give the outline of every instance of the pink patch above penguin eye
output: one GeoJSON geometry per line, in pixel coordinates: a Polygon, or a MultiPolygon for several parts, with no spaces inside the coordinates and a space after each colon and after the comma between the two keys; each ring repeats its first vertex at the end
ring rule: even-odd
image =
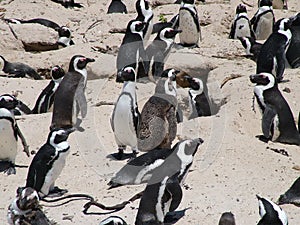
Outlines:
{"type": "Polygon", "coordinates": [[[87,58],[80,58],[79,61],[84,62],[86,59],[87,58]]]}

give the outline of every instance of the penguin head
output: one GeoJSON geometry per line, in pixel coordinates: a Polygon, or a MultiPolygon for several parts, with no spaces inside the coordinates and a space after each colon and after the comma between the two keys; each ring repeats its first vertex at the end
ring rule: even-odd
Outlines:
{"type": "Polygon", "coordinates": [[[127,224],[121,217],[115,216],[111,216],[101,221],[99,225],[127,225],[127,224]]]}
{"type": "Polygon", "coordinates": [[[19,187],[17,190],[17,204],[19,208],[19,209],[24,210],[34,209],[38,208],[39,204],[39,197],[37,191],[30,187],[23,188],[19,187]]]}
{"type": "Polygon", "coordinates": [[[280,224],[287,225],[288,223],[288,219],[286,214],[278,205],[271,201],[265,198],[263,198],[257,195],[257,197],[259,204],[259,213],[261,217],[261,221],[262,219],[264,222],[264,224],[280,224]]]}
{"type": "Polygon", "coordinates": [[[133,67],[126,66],[128,67],[124,67],[120,72],[119,71],[117,75],[116,82],[117,82],[124,83],[122,82],[129,81],[134,82],[136,79],[136,73],[133,67]]]}
{"type": "Polygon", "coordinates": [[[195,4],[195,0],[182,0],[182,4],[195,4]]]}
{"type": "Polygon", "coordinates": [[[5,108],[9,110],[12,110],[16,108],[19,103],[19,100],[18,100],[13,96],[9,94],[5,94],[0,96],[0,108],[5,108]]]}
{"type": "Polygon", "coordinates": [[[259,7],[267,6],[272,7],[272,0],[261,0],[259,3],[259,7]]]}
{"type": "Polygon", "coordinates": [[[152,9],[150,5],[149,1],[145,0],[139,0],[137,1],[136,2],[136,10],[138,14],[138,17],[142,18],[143,17],[149,17],[153,15],[152,9]]]}
{"type": "Polygon", "coordinates": [[[243,4],[239,4],[236,9],[236,14],[245,13],[247,13],[247,10],[245,5],[243,4]]]}
{"type": "Polygon", "coordinates": [[[60,26],[62,27],[56,28],[57,33],[58,31],[59,37],[65,37],[70,38],[71,36],[71,32],[69,28],[65,26],[60,26]]]}
{"type": "Polygon", "coordinates": [[[292,20],[292,26],[300,26],[300,13],[298,13],[298,14],[292,17],[289,18],[292,20]]]}
{"type": "Polygon", "coordinates": [[[169,78],[171,81],[176,81],[176,76],[180,71],[173,69],[167,69],[163,71],[161,75],[161,77],[169,78]]]}
{"type": "Polygon", "coordinates": [[[96,60],[94,59],[85,57],[85,56],[80,55],[77,55],[73,56],[70,62],[69,67],[69,71],[81,70],[84,69],[89,62],[93,62],[96,60]]]}
{"type": "Polygon", "coordinates": [[[202,93],[203,91],[203,81],[201,79],[192,77],[188,75],[186,76],[185,77],[189,83],[189,87],[193,90],[198,91],[202,93]]]}
{"type": "Polygon", "coordinates": [[[51,76],[53,80],[56,80],[62,78],[65,74],[64,70],[59,66],[57,65],[55,66],[51,69],[51,76]]]}
{"type": "MultiPolygon", "coordinates": [[[[145,27],[146,23],[141,21],[136,20],[132,20],[128,23],[127,30],[129,30],[130,33],[137,34],[141,35],[142,38],[142,32],[145,27]]],[[[127,31],[126,32],[127,34],[127,31]]]]}
{"type": "Polygon", "coordinates": [[[253,84],[254,83],[259,86],[264,86],[265,88],[265,90],[274,87],[277,83],[275,78],[272,74],[268,73],[259,73],[261,74],[250,75],[250,80],[253,84]]]}
{"type": "Polygon", "coordinates": [[[173,39],[174,41],[176,34],[183,32],[180,30],[175,29],[168,27],[163,29],[158,33],[158,37],[162,40],[167,39],[173,39]]]}
{"type": "Polygon", "coordinates": [[[218,225],[234,225],[236,224],[235,221],[234,215],[230,212],[226,212],[222,214],[218,225]]]}
{"type": "Polygon", "coordinates": [[[273,32],[284,31],[286,31],[290,29],[293,23],[293,19],[285,18],[281,18],[283,19],[280,19],[275,23],[273,28],[273,32]]]}
{"type": "Polygon", "coordinates": [[[195,138],[197,139],[190,139],[181,141],[174,146],[175,147],[172,147],[177,149],[177,154],[181,160],[190,160],[186,157],[193,157],[197,151],[198,147],[204,142],[203,139],[199,138],[195,138]]]}
{"type": "Polygon", "coordinates": [[[56,146],[63,142],[67,141],[69,134],[70,134],[75,131],[75,128],[71,127],[73,128],[62,129],[64,128],[56,128],[51,130],[48,136],[47,144],[48,143],[54,147],[56,146]]]}

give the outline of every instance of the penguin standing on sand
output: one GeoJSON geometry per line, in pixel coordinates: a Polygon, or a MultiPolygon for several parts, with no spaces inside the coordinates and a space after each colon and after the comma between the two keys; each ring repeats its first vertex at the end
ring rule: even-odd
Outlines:
{"type": "Polygon", "coordinates": [[[201,34],[200,27],[197,10],[195,4],[195,0],[182,0],[181,6],[179,10],[179,15],[178,20],[179,28],[182,32],[179,34],[180,44],[184,46],[185,47],[198,47],[198,43],[201,38],[201,34]]]}
{"type": "Polygon", "coordinates": [[[290,19],[293,21],[292,24],[291,28],[290,28],[292,35],[291,41],[286,53],[286,57],[288,62],[292,68],[299,68],[300,66],[300,13],[298,13],[298,14],[290,19]]]}
{"type": "Polygon", "coordinates": [[[222,214],[218,225],[236,225],[234,215],[230,212],[226,212],[222,214]]]}
{"type": "Polygon", "coordinates": [[[246,56],[250,58],[251,59],[256,62],[261,49],[262,45],[261,43],[256,42],[255,38],[251,37],[239,37],[238,39],[240,40],[242,44],[245,49],[246,53],[246,56]]]}
{"type": "Polygon", "coordinates": [[[8,99],[10,98],[2,98],[0,101],[0,159],[0,172],[3,172],[9,175],[16,173],[15,166],[16,168],[15,161],[17,153],[17,146],[18,136],[22,140],[23,148],[24,146],[24,151],[29,158],[29,151],[27,143],[16,122],[14,115],[11,111],[15,108],[18,102],[15,98],[8,99]]]}
{"type": "MultiPolygon", "coordinates": [[[[288,9],[287,0],[272,0],[272,7],[275,9],[288,9]]],[[[260,4],[261,0],[258,0],[258,7],[260,4]]]]}
{"type": "Polygon", "coordinates": [[[180,30],[176,30],[168,27],[161,30],[153,41],[146,49],[147,60],[150,60],[147,62],[146,68],[150,69],[147,73],[150,80],[154,80],[154,76],[156,78],[160,77],[162,73],[164,70],[164,64],[168,58],[170,51],[174,44],[175,35],[181,32],[180,30]]]}
{"type": "Polygon", "coordinates": [[[69,66],[69,70],[65,75],[58,88],[55,94],[53,109],[52,121],[50,129],[57,128],[69,128],[74,126],[74,125],[78,126],[77,121],[77,117],[80,110],[83,119],[87,113],[87,103],[85,95],[85,89],[87,81],[87,74],[86,65],[91,62],[93,62],[96,60],[80,55],[76,55],[72,57],[69,66]]]}
{"type": "Polygon", "coordinates": [[[143,32],[142,32],[145,27],[145,23],[137,20],[132,20],[128,23],[127,27],[126,32],[121,45],[118,52],[116,66],[117,64],[117,72],[120,72],[123,68],[128,66],[133,67],[136,72],[137,70],[140,59],[145,57],[145,51],[143,43],[143,32]]]}
{"type": "Polygon", "coordinates": [[[245,5],[241,4],[239,4],[236,9],[236,15],[233,22],[231,27],[231,31],[229,37],[231,39],[236,39],[240,37],[254,37],[255,35],[251,27],[250,21],[247,14],[247,10],[245,5]]]}
{"type": "Polygon", "coordinates": [[[0,69],[5,73],[10,75],[14,75],[13,77],[19,78],[22,77],[26,77],[26,76],[34,78],[36,80],[40,80],[42,79],[40,75],[32,68],[29,66],[25,64],[16,62],[17,63],[12,63],[7,61],[4,57],[0,55],[0,69]]]}
{"type": "Polygon", "coordinates": [[[153,18],[153,12],[151,7],[149,1],[145,0],[137,0],[136,3],[136,10],[138,14],[136,18],[136,20],[140,21],[145,23],[145,26],[143,30],[143,38],[144,46],[146,46],[152,32],[153,26],[152,20],[153,18]]]}
{"type": "Polygon", "coordinates": [[[9,105],[9,109],[13,114],[13,115],[17,116],[22,115],[31,114],[32,112],[30,108],[20,100],[18,100],[15,96],[8,94],[4,94],[0,96],[0,105],[2,104],[6,105],[6,106],[3,106],[7,108],[7,105],[5,104],[11,105],[10,107],[9,105]]]}
{"type": "Polygon", "coordinates": [[[178,145],[178,150],[172,154],[158,167],[154,170],[146,188],[143,193],[142,199],[141,199],[135,223],[135,225],[159,225],[164,224],[164,220],[167,213],[176,210],[180,203],[182,198],[182,185],[190,167],[191,166],[199,145],[203,143],[203,139],[199,138],[197,139],[181,141],[178,145]]]}
{"type": "Polygon", "coordinates": [[[144,106],[141,113],[141,118],[138,133],[138,149],[141,151],[148,151],[153,149],[157,147],[160,148],[171,148],[172,141],[175,139],[177,131],[177,122],[176,117],[177,103],[177,93],[173,83],[176,79],[175,69],[169,78],[161,78],[158,82],[156,86],[154,95],[150,97],[144,106]]]}
{"type": "Polygon", "coordinates": [[[111,120],[111,124],[115,137],[116,142],[118,146],[118,152],[115,156],[116,159],[121,160],[124,155],[124,151],[127,145],[132,148],[132,156],[135,157],[137,153],[137,132],[140,114],[138,110],[136,94],[136,73],[132,67],[124,67],[117,75],[117,82],[124,82],[123,88],[121,93],[115,105],[112,116],[111,120]]]}
{"type": "Polygon", "coordinates": [[[107,14],[116,13],[120,13],[127,14],[127,10],[126,5],[121,1],[123,0],[112,0],[108,8],[107,14]]]}
{"type": "Polygon", "coordinates": [[[286,192],[282,195],[280,195],[278,202],[279,205],[284,204],[293,204],[297,206],[299,206],[300,204],[300,177],[299,177],[286,192]]]}
{"type": "Polygon", "coordinates": [[[37,100],[33,109],[32,108],[32,113],[35,114],[45,113],[48,112],[52,105],[54,100],[55,93],[57,89],[65,74],[64,70],[59,66],[54,66],[51,70],[51,75],[52,79],[50,82],[43,90],[40,94],[37,100]]]}
{"type": "Polygon", "coordinates": [[[288,219],[286,213],[277,205],[273,202],[265,198],[263,198],[257,195],[257,197],[259,204],[259,213],[261,217],[261,219],[258,224],[259,225],[288,225],[288,219]]]}
{"type": "Polygon", "coordinates": [[[258,10],[250,21],[257,40],[264,40],[268,38],[272,32],[275,21],[274,12],[273,14],[272,0],[261,0],[259,4],[259,6],[258,10]]]}
{"type": "Polygon", "coordinates": [[[70,147],[67,141],[69,134],[76,130],[73,128],[65,129],[57,128],[59,129],[54,129],[49,133],[47,141],[39,150],[32,160],[28,171],[26,183],[26,187],[30,187],[36,190],[41,198],[50,194],[63,194],[67,191],[54,186],[56,180],[60,174],[62,170],[65,165],[65,161],[67,156],[69,152],[70,147]]]}
{"type": "Polygon", "coordinates": [[[261,74],[251,75],[250,78],[251,82],[256,84],[255,90],[258,94],[257,100],[260,106],[263,110],[262,125],[262,129],[264,137],[268,140],[272,140],[278,142],[289,144],[300,145],[300,135],[295,124],[294,118],[291,109],[279,90],[276,80],[272,74],[266,73],[259,73],[261,74]]]}
{"type": "Polygon", "coordinates": [[[290,29],[292,23],[292,19],[280,19],[275,23],[274,28],[274,32],[270,36],[264,43],[261,48],[260,52],[258,56],[257,61],[256,73],[263,73],[261,72],[271,73],[275,76],[278,82],[282,81],[284,73],[285,68],[286,56],[286,51],[290,43],[292,35],[290,29]]]}

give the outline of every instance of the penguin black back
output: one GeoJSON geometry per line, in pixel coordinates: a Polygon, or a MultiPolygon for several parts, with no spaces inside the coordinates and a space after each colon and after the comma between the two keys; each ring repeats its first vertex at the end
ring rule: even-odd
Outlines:
{"type": "Polygon", "coordinates": [[[298,13],[293,19],[292,25],[290,29],[292,34],[291,42],[286,53],[286,57],[288,61],[292,68],[299,68],[300,66],[300,13],[298,13]]]}
{"type": "Polygon", "coordinates": [[[107,14],[108,12],[108,14],[115,13],[122,13],[127,14],[127,9],[125,4],[120,0],[112,0],[108,8],[107,14]]]}

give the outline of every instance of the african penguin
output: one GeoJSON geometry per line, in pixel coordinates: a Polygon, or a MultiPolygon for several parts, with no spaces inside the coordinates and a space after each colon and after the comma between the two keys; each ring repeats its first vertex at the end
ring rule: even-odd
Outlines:
{"type": "Polygon", "coordinates": [[[36,191],[32,188],[28,187],[29,188],[18,188],[16,197],[10,205],[8,209],[7,217],[8,223],[10,225],[30,224],[31,225],[52,225],[52,224],[48,219],[41,209],[40,205],[39,204],[39,197],[36,191]]]}
{"type": "Polygon", "coordinates": [[[35,189],[38,193],[41,198],[50,194],[62,194],[66,192],[66,190],[59,189],[58,187],[54,187],[54,183],[62,171],[65,165],[66,158],[69,153],[70,146],[67,141],[69,134],[76,130],[73,128],[65,129],[59,128],[51,130],[48,136],[47,141],[38,151],[32,160],[28,172],[26,182],[26,187],[30,187],[35,189]]]}
{"type": "Polygon", "coordinates": [[[137,20],[132,20],[128,23],[127,27],[126,32],[121,45],[118,52],[116,65],[117,67],[117,72],[120,72],[124,67],[128,66],[133,67],[135,71],[137,71],[138,65],[139,60],[145,58],[145,51],[143,43],[143,34],[142,32],[145,27],[145,23],[137,20]]]}
{"type": "Polygon", "coordinates": [[[27,65],[22,63],[17,62],[15,63],[8,62],[4,57],[0,55],[0,69],[5,73],[10,75],[14,75],[13,77],[19,78],[20,77],[26,77],[26,76],[34,78],[36,80],[41,80],[42,78],[34,69],[27,65]]]}
{"type": "Polygon", "coordinates": [[[127,10],[126,5],[121,1],[123,0],[111,0],[111,2],[108,8],[107,14],[116,13],[120,13],[127,14],[127,10]]]}
{"type": "Polygon", "coordinates": [[[67,47],[71,45],[74,45],[75,44],[71,38],[71,32],[69,28],[65,26],[62,26],[57,29],[56,29],[58,33],[59,37],[58,42],[57,40],[57,44],[61,47],[67,47]]]}
{"type": "Polygon", "coordinates": [[[182,141],[178,144],[177,151],[173,152],[159,167],[155,168],[145,190],[144,190],[142,198],[140,202],[135,224],[136,225],[156,225],[163,224],[166,214],[176,210],[180,203],[182,198],[182,185],[190,167],[192,164],[194,156],[197,151],[199,145],[203,143],[203,141],[200,137],[196,139],[191,139],[182,141]]]}
{"type": "Polygon", "coordinates": [[[179,24],[179,30],[183,31],[179,34],[180,44],[184,46],[185,47],[198,47],[198,43],[201,38],[201,32],[200,27],[197,10],[195,6],[195,0],[182,0],[182,2],[179,11],[179,18],[178,16],[179,24]]]}
{"type": "Polygon", "coordinates": [[[273,202],[265,198],[263,198],[257,195],[257,197],[259,204],[259,213],[261,217],[261,219],[258,223],[257,225],[288,225],[288,219],[286,213],[277,205],[273,202]]]}
{"type": "Polygon", "coordinates": [[[290,29],[292,20],[288,19],[280,19],[275,23],[274,27],[274,31],[264,43],[261,48],[260,52],[258,56],[257,61],[256,73],[263,73],[261,72],[272,73],[276,77],[276,81],[281,82],[283,78],[285,68],[286,56],[286,51],[290,43],[292,35],[290,29]]]}
{"type": "Polygon", "coordinates": [[[249,80],[256,85],[254,89],[255,95],[259,105],[262,110],[263,115],[262,120],[262,129],[264,137],[268,140],[272,139],[274,141],[289,144],[300,145],[300,135],[298,130],[297,130],[292,112],[288,104],[282,95],[278,88],[278,85],[273,75],[268,73],[259,73],[261,74],[251,75],[249,80]]]}
{"type": "Polygon", "coordinates": [[[278,202],[279,205],[286,204],[293,204],[297,206],[300,206],[300,176],[284,194],[280,195],[278,202]]]}
{"type": "Polygon", "coordinates": [[[4,94],[0,96],[0,108],[2,104],[6,109],[7,107],[8,106],[5,104],[11,105],[13,106],[8,108],[10,109],[9,110],[16,116],[28,114],[31,114],[32,112],[30,108],[24,103],[20,100],[18,100],[15,96],[8,94],[4,94]]]}
{"type": "Polygon", "coordinates": [[[236,39],[240,37],[254,37],[255,35],[251,27],[250,21],[247,14],[247,10],[245,5],[241,4],[239,4],[236,9],[236,14],[234,20],[232,24],[231,29],[229,36],[230,39],[236,39]]]}
{"type": "Polygon", "coordinates": [[[146,46],[152,32],[153,26],[152,20],[153,18],[153,13],[152,9],[148,0],[137,0],[136,3],[136,10],[138,14],[136,18],[136,20],[140,21],[145,23],[145,26],[143,30],[143,38],[144,46],[146,46]]]}
{"type": "Polygon", "coordinates": [[[50,0],[56,3],[60,4],[66,8],[73,8],[75,7],[80,8],[84,7],[79,3],[77,3],[73,0],[50,0]]]}
{"type": "MultiPolygon", "coordinates": [[[[272,0],[272,5],[274,9],[288,9],[287,0],[272,0]]],[[[261,0],[258,0],[258,5],[259,5],[261,0]]]]}
{"type": "Polygon", "coordinates": [[[292,25],[290,29],[292,36],[291,41],[286,53],[286,57],[288,62],[292,68],[299,68],[300,66],[300,13],[297,14],[297,15],[291,18],[292,22],[292,25]]]}
{"type": "Polygon", "coordinates": [[[50,129],[57,128],[69,128],[74,126],[78,126],[77,121],[77,117],[80,110],[81,116],[83,119],[87,113],[87,103],[85,95],[85,89],[87,81],[87,72],[86,67],[88,63],[96,61],[94,59],[90,58],[80,55],[74,55],[70,61],[69,68],[68,72],[65,75],[59,86],[56,91],[54,99],[52,120],[51,124],[50,129]]]}
{"type": "Polygon", "coordinates": [[[57,89],[65,74],[64,70],[59,66],[57,65],[58,66],[54,66],[51,70],[51,75],[52,79],[47,86],[43,89],[38,98],[33,109],[32,108],[32,113],[35,114],[45,113],[48,112],[52,105],[54,100],[55,93],[57,89]]]}
{"type": "Polygon", "coordinates": [[[121,217],[115,216],[111,216],[101,221],[99,225],[127,225],[127,224],[121,217]]]}
{"type": "Polygon", "coordinates": [[[259,6],[258,10],[250,21],[253,27],[253,30],[255,34],[257,40],[263,40],[268,38],[272,32],[273,26],[275,22],[275,19],[272,6],[272,0],[261,0],[259,4],[259,6]]]}
{"type": "Polygon", "coordinates": [[[20,24],[33,23],[39,24],[53,29],[54,29],[54,30],[59,28],[60,26],[56,23],[50,20],[42,18],[37,18],[26,20],[13,18],[11,19],[3,19],[8,23],[20,24]]]}
{"type": "Polygon", "coordinates": [[[220,219],[218,225],[236,225],[234,215],[230,212],[226,212],[222,214],[220,219]]]}
{"type": "Polygon", "coordinates": [[[164,65],[174,44],[175,35],[181,32],[180,30],[176,30],[172,28],[166,27],[168,28],[163,28],[157,35],[155,39],[153,41],[146,49],[146,53],[148,62],[144,62],[146,63],[146,68],[148,69],[147,73],[150,80],[154,80],[154,76],[156,78],[160,77],[162,73],[164,70],[164,65]]]}
{"type": "Polygon", "coordinates": [[[130,146],[133,152],[132,157],[136,156],[138,148],[137,147],[137,132],[140,114],[138,110],[136,94],[136,73],[132,67],[124,67],[117,75],[117,82],[120,82],[124,83],[122,90],[115,105],[111,119],[111,124],[114,134],[116,142],[118,146],[118,153],[114,155],[116,159],[121,160],[123,157],[126,146],[130,146]]]}
{"type": "Polygon", "coordinates": [[[255,38],[251,37],[239,37],[238,39],[240,40],[242,44],[245,49],[246,53],[246,56],[250,58],[256,62],[262,46],[262,44],[258,42],[256,42],[255,38]]]}
{"type": "Polygon", "coordinates": [[[156,85],[155,92],[153,96],[151,96],[145,104],[142,110],[140,123],[138,131],[138,149],[141,151],[148,151],[153,149],[157,147],[162,148],[171,148],[172,142],[175,138],[177,130],[177,121],[176,114],[178,102],[177,101],[177,93],[173,83],[176,79],[176,74],[172,73],[171,77],[159,79],[156,85]]]}

